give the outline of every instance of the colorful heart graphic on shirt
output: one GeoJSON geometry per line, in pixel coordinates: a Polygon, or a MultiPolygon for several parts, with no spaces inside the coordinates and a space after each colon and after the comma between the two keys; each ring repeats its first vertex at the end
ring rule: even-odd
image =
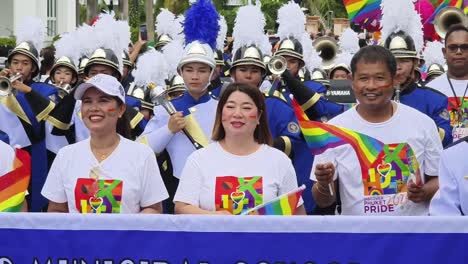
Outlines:
{"type": "Polygon", "coordinates": [[[380,175],[384,177],[386,177],[392,169],[392,167],[391,163],[386,163],[388,164],[380,164],[377,166],[377,170],[380,175]]]}
{"type": "Polygon", "coordinates": [[[103,199],[100,197],[90,197],[89,199],[89,203],[92,208],[96,211],[101,207],[103,203],[103,199]]]}
{"type": "Polygon", "coordinates": [[[232,200],[235,204],[239,205],[240,201],[241,203],[242,201],[245,197],[245,192],[241,192],[237,191],[236,192],[232,192],[230,195],[230,196],[232,200]]]}

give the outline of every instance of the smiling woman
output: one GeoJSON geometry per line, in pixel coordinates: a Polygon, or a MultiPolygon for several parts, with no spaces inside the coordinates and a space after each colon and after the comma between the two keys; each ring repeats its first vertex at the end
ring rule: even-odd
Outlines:
{"type": "MultiPolygon", "coordinates": [[[[234,83],[229,85],[222,94],[217,108],[212,138],[215,142],[189,156],[182,173],[178,189],[174,199],[176,213],[183,214],[241,214],[254,207],[269,201],[296,188],[297,184],[295,172],[290,159],[282,152],[270,146],[273,141],[268,127],[264,97],[258,88],[244,84],[234,83]]],[[[296,214],[306,214],[301,199],[300,206],[296,209],[296,214]]]]}
{"type": "Polygon", "coordinates": [[[128,120],[124,118],[126,109],[124,89],[114,76],[103,74],[98,74],[78,87],[75,92],[75,98],[82,101],[81,111],[83,120],[90,133],[90,138],[75,144],[63,148],[59,151],[50,171],[41,194],[49,200],[48,212],[108,213],[162,213],[161,201],[167,198],[167,193],[161,178],[154,154],[150,148],[144,145],[129,140],[124,136],[130,132],[128,120]]]}

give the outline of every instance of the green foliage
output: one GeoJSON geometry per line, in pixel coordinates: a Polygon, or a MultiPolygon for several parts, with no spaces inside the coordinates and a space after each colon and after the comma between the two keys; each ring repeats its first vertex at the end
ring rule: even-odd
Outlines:
{"type": "Polygon", "coordinates": [[[12,37],[13,38],[0,38],[0,46],[5,47],[10,47],[12,48],[16,46],[16,39],[12,37]]]}
{"type": "Polygon", "coordinates": [[[304,4],[305,7],[309,9],[311,15],[318,15],[324,17],[325,14],[329,11],[333,11],[334,15],[334,17],[339,18],[347,18],[348,16],[342,0],[337,0],[333,1],[327,0],[306,0],[304,4]]]}
{"type": "Polygon", "coordinates": [[[284,4],[288,2],[287,0],[280,0],[276,1],[272,0],[265,0],[261,1],[262,5],[261,8],[266,20],[266,25],[265,30],[275,30],[275,26],[277,18],[277,12],[280,7],[284,4]]]}

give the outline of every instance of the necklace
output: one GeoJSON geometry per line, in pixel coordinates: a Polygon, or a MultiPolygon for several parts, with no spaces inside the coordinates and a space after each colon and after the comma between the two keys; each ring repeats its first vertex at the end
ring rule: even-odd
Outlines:
{"type": "Polygon", "coordinates": [[[105,160],[109,156],[110,156],[118,145],[119,141],[120,143],[120,138],[119,138],[110,146],[102,149],[105,149],[103,150],[98,148],[92,144],[90,143],[91,148],[92,152],[98,161],[99,162],[101,162],[105,160]]]}
{"type": "Polygon", "coordinates": [[[453,111],[455,115],[455,126],[457,127],[461,127],[463,124],[463,115],[464,115],[463,111],[463,107],[465,99],[466,94],[468,89],[468,82],[465,89],[465,90],[461,99],[459,99],[457,95],[450,79],[448,75],[447,74],[447,79],[453,94],[454,95],[457,106],[456,105],[457,109],[454,111],[453,111]]]}

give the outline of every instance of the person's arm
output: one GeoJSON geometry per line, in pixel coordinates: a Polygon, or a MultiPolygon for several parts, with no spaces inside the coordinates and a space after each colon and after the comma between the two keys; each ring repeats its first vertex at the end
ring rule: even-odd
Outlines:
{"type": "Polygon", "coordinates": [[[146,207],[141,208],[141,209],[140,213],[145,214],[161,214],[162,212],[162,203],[160,202],[157,203],[146,207]]]}
{"type": "Polygon", "coordinates": [[[300,205],[302,206],[297,207],[295,214],[296,215],[307,215],[304,205],[300,205]]]}
{"type": "Polygon", "coordinates": [[[141,213],[153,213],[158,214],[162,213],[162,202],[169,197],[169,196],[163,181],[157,164],[156,158],[154,154],[149,148],[145,147],[145,149],[147,152],[147,157],[144,161],[143,165],[140,170],[140,174],[142,178],[141,183],[141,194],[140,203],[141,213]]]}
{"type": "Polygon", "coordinates": [[[161,153],[166,147],[175,134],[181,130],[185,125],[185,120],[182,116],[182,113],[178,112],[171,116],[169,116],[161,106],[155,107],[155,114],[151,120],[150,120],[141,136],[137,140],[137,141],[147,145],[157,154],[161,153]]]}
{"type": "Polygon", "coordinates": [[[49,200],[49,203],[47,212],[52,213],[67,213],[69,212],[68,208],[68,204],[67,202],[63,203],[57,203],[49,200]]]}
{"type": "Polygon", "coordinates": [[[448,107],[448,99],[449,98],[445,97],[437,102],[433,102],[434,108],[432,115],[432,117],[436,124],[442,144],[445,147],[452,143],[453,139],[452,134],[452,127],[450,123],[450,115],[447,109],[448,107]]]}
{"type": "Polygon", "coordinates": [[[414,203],[429,202],[437,191],[439,187],[438,178],[437,176],[430,176],[426,175],[426,183],[422,184],[423,183],[415,183],[412,181],[409,182],[408,187],[408,199],[414,202],[414,203]]]}
{"type": "Polygon", "coordinates": [[[416,182],[410,181],[408,184],[408,199],[416,203],[429,202],[432,198],[439,187],[437,174],[440,160],[440,155],[442,151],[442,144],[435,125],[434,121],[430,120],[429,125],[426,131],[427,135],[426,139],[424,153],[424,162],[422,166],[424,166],[424,171],[426,175],[420,175],[426,178],[424,185],[417,177],[416,182]]]}
{"type": "Polygon", "coordinates": [[[444,151],[441,157],[439,169],[439,192],[435,194],[430,204],[429,211],[430,215],[441,215],[460,216],[462,215],[460,195],[459,183],[456,178],[453,166],[450,165],[452,158],[446,154],[448,152],[444,151]]]}
{"type": "Polygon", "coordinates": [[[329,163],[316,164],[315,169],[312,173],[314,173],[315,177],[315,182],[312,189],[312,194],[316,203],[319,207],[324,208],[330,206],[336,202],[336,190],[337,180],[333,180],[335,173],[335,167],[333,163],[327,162],[329,163]]]}
{"type": "Polygon", "coordinates": [[[204,214],[209,215],[218,214],[227,215],[231,215],[231,213],[227,211],[223,210],[217,211],[212,211],[204,210],[196,206],[187,203],[181,202],[175,202],[175,214],[204,214]]]}
{"type": "Polygon", "coordinates": [[[26,200],[24,200],[21,207],[21,212],[28,212],[28,208],[26,200]]]}
{"type": "Polygon", "coordinates": [[[133,45],[133,49],[131,53],[130,55],[129,53],[129,58],[132,63],[135,63],[142,48],[146,45],[147,41],[144,41],[142,40],[140,34],[139,36],[139,40],[133,45]]]}

